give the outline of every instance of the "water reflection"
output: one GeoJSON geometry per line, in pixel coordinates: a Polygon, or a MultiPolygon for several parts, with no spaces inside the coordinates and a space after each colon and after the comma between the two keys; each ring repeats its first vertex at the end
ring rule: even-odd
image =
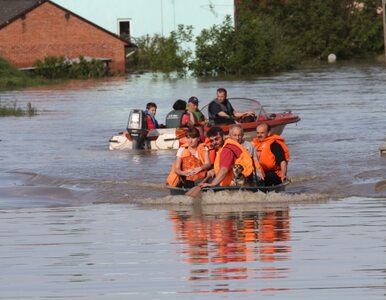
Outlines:
{"type": "MultiPolygon", "coordinates": [[[[290,239],[290,225],[289,208],[285,209],[267,209],[256,211],[208,213],[193,211],[170,211],[169,216],[172,223],[177,241],[181,244],[183,261],[192,265],[189,280],[202,282],[211,280],[218,281],[270,279],[287,278],[289,270],[284,267],[279,268],[273,263],[288,260],[291,252],[290,239]]],[[[216,285],[210,292],[219,292],[234,291],[225,282],[220,288],[216,285]]]]}

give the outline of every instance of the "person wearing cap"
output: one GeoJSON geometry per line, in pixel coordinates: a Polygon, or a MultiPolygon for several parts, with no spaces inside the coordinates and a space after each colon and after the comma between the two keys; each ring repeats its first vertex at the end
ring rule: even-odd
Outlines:
{"type": "Polygon", "coordinates": [[[189,112],[191,112],[194,118],[194,125],[197,126],[204,125],[208,122],[207,121],[203,113],[198,109],[199,101],[197,97],[193,96],[189,98],[187,107],[189,112]]]}

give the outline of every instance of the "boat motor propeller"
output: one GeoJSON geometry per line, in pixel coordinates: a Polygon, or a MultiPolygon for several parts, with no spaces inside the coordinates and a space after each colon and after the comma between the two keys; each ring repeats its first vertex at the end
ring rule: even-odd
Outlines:
{"type": "Polygon", "coordinates": [[[147,120],[145,112],[142,110],[136,109],[130,110],[130,114],[128,119],[127,130],[132,137],[133,139],[133,149],[143,149],[145,145],[144,146],[147,133],[147,120]]]}

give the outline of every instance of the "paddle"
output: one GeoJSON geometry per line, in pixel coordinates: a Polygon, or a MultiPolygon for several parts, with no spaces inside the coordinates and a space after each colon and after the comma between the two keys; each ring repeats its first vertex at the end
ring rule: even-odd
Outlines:
{"type": "MultiPolygon", "coordinates": [[[[198,185],[199,186],[195,186],[185,193],[185,195],[194,198],[199,198],[201,195],[202,187],[198,185]]],[[[210,177],[206,177],[200,182],[203,183],[204,183],[208,181],[210,177]]]]}

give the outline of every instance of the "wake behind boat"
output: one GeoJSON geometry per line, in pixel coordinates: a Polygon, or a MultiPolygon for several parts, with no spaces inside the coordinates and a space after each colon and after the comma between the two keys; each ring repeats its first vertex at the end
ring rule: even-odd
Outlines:
{"type": "MultiPolygon", "coordinates": [[[[109,141],[109,150],[125,150],[146,149],[159,150],[178,149],[180,146],[180,139],[185,136],[185,128],[167,128],[147,129],[147,125],[145,111],[138,109],[133,109],[130,113],[127,126],[127,133],[122,132],[117,135],[111,137],[109,141]]],[[[294,114],[290,111],[285,111],[281,113],[267,113],[259,101],[248,98],[229,98],[236,111],[244,111],[249,110],[255,113],[254,117],[249,116],[243,119],[239,120],[240,124],[243,128],[246,138],[251,138],[255,132],[256,126],[264,122],[270,125],[273,134],[281,134],[287,124],[295,123],[300,121],[300,117],[294,114]]],[[[201,110],[204,115],[208,118],[208,105],[205,105],[201,110]]],[[[227,134],[231,125],[215,125],[222,128],[227,134]]],[[[205,133],[210,127],[210,125],[203,127],[205,133]]]]}

